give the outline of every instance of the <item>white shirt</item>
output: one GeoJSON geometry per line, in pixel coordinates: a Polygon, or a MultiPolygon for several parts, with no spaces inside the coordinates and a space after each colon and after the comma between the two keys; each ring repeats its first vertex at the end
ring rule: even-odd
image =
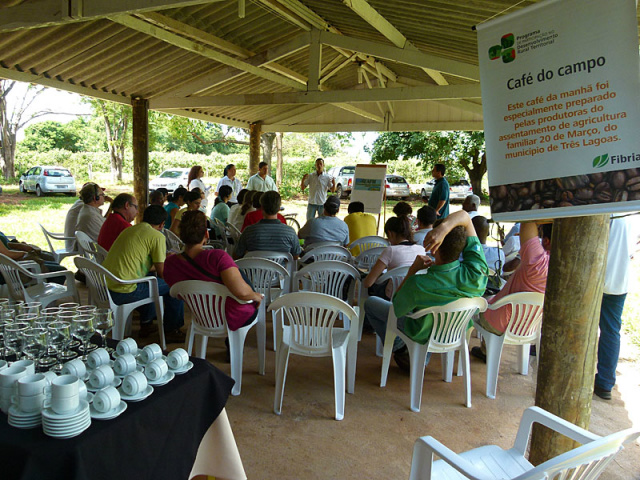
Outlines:
{"type": "Polygon", "coordinates": [[[621,295],[628,292],[628,285],[630,265],[630,258],[634,248],[634,239],[631,233],[631,228],[630,217],[611,219],[605,278],[603,293],[614,295],[621,295]]]}
{"type": "Polygon", "coordinates": [[[479,212],[475,211],[470,211],[472,212],[468,212],[469,218],[471,219],[475,218],[474,217],[479,215],[479,212]]]}
{"type": "Polygon", "coordinates": [[[189,185],[189,190],[193,190],[195,188],[199,188],[204,193],[204,197],[201,202],[200,210],[206,213],[206,208],[208,204],[208,199],[207,199],[210,187],[206,187],[202,180],[196,178],[191,181],[189,185]]]}
{"type": "Polygon", "coordinates": [[[433,229],[431,228],[424,228],[426,229],[421,229],[414,232],[413,237],[414,242],[418,245],[423,245],[424,241],[424,239],[427,233],[433,229]]]}
{"type": "Polygon", "coordinates": [[[278,191],[277,187],[274,181],[270,175],[266,175],[264,179],[257,173],[249,178],[246,188],[249,190],[264,192],[271,191],[278,191]]]}
{"type": "Polygon", "coordinates": [[[313,172],[304,180],[304,187],[309,186],[309,199],[308,203],[312,205],[324,205],[327,198],[327,192],[330,188],[334,178],[323,172],[320,176],[317,172],[313,172]]]}
{"type": "Polygon", "coordinates": [[[97,241],[100,230],[105,220],[105,219],[100,208],[91,205],[83,204],[79,211],[76,228],[76,230],[81,231],[88,235],[92,240],[97,241]]]}
{"type": "Polygon", "coordinates": [[[240,180],[236,178],[232,180],[226,176],[221,178],[217,185],[216,192],[220,193],[219,192],[221,186],[227,185],[232,188],[232,194],[229,201],[233,203],[237,203],[237,195],[242,188],[242,184],[240,180]]]}
{"type": "MultiPolygon", "coordinates": [[[[75,233],[77,225],[78,216],[80,212],[80,210],[84,204],[82,200],[78,199],[72,206],[69,210],[67,214],[65,219],[64,234],[65,237],[75,237],[75,233]]],[[[65,248],[68,250],[72,250],[75,244],[75,240],[65,240],[65,248]]]]}
{"type": "Polygon", "coordinates": [[[500,274],[502,273],[502,269],[505,263],[505,254],[503,250],[496,247],[490,247],[485,244],[482,244],[486,260],[489,268],[500,274]]]}

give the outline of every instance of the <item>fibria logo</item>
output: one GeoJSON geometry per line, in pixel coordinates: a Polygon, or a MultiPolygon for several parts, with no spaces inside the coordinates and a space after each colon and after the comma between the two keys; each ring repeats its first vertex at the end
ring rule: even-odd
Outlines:
{"type": "Polygon", "coordinates": [[[501,36],[501,44],[490,47],[488,52],[490,60],[495,60],[499,58],[502,58],[503,63],[509,63],[515,60],[516,56],[515,43],[515,37],[513,33],[509,33],[501,36]]]}
{"type": "Polygon", "coordinates": [[[598,156],[593,159],[593,167],[596,168],[600,168],[608,164],[609,162],[609,155],[607,154],[603,154],[599,156],[598,156]]]}

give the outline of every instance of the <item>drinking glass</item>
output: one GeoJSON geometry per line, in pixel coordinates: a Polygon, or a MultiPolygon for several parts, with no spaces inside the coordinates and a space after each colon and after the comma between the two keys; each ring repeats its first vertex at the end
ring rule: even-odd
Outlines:
{"type": "Polygon", "coordinates": [[[95,328],[97,332],[101,335],[102,343],[102,347],[106,349],[111,355],[114,349],[107,347],[106,342],[106,336],[109,331],[113,329],[113,315],[111,309],[104,308],[102,309],[98,309],[94,312],[95,318],[95,328]]]}
{"type": "Polygon", "coordinates": [[[23,332],[23,352],[27,358],[39,364],[40,360],[46,352],[48,344],[47,329],[41,328],[30,328],[23,332]]]}
{"type": "Polygon", "coordinates": [[[63,363],[68,360],[76,356],[75,352],[70,352],[74,355],[68,359],[64,357],[65,350],[71,341],[71,323],[62,321],[55,321],[48,325],[49,335],[49,343],[56,351],[58,360],[58,364],[52,367],[51,370],[58,373],[63,369],[63,363]]]}
{"type": "Polygon", "coordinates": [[[15,354],[17,358],[20,358],[22,352],[23,338],[23,333],[32,327],[27,323],[20,323],[16,322],[5,327],[4,343],[5,351],[11,352],[15,354]]]}
{"type": "Polygon", "coordinates": [[[38,314],[30,313],[22,313],[15,316],[16,323],[17,322],[22,323],[28,323],[30,324],[38,318],[38,314]]]}
{"type": "Polygon", "coordinates": [[[24,303],[20,305],[19,305],[18,309],[20,314],[32,314],[39,315],[42,304],[39,302],[31,302],[27,303],[24,303]]]}
{"type": "Polygon", "coordinates": [[[89,315],[85,314],[83,315],[77,315],[72,324],[73,335],[82,341],[84,355],[80,358],[84,361],[86,361],[88,356],[88,342],[95,332],[94,321],[94,315],[89,315]]]}
{"type": "Polygon", "coordinates": [[[13,324],[14,322],[13,318],[0,314],[0,345],[2,345],[2,349],[0,353],[2,358],[6,360],[6,350],[4,347],[4,334],[5,328],[9,325],[13,324]]]}
{"type": "Polygon", "coordinates": [[[69,303],[64,303],[60,305],[59,306],[60,310],[63,311],[71,311],[75,312],[80,305],[80,304],[73,302],[67,302],[69,303]]]}
{"type": "MultiPolygon", "coordinates": [[[[70,323],[72,326],[74,321],[78,315],[75,310],[61,310],[56,317],[56,321],[64,321],[70,323]]],[[[70,343],[68,346],[69,349],[75,349],[81,345],[80,341],[76,340],[72,338],[70,343]]],[[[71,355],[71,353],[67,351],[67,355],[71,355]]],[[[70,358],[75,358],[75,353],[74,355],[70,358]]]]}
{"type": "Polygon", "coordinates": [[[97,307],[93,305],[84,305],[76,308],[76,312],[79,314],[93,314],[97,309],[97,307]]]}
{"type": "Polygon", "coordinates": [[[9,308],[10,300],[7,298],[0,298],[0,314],[4,308],[9,308]]]}

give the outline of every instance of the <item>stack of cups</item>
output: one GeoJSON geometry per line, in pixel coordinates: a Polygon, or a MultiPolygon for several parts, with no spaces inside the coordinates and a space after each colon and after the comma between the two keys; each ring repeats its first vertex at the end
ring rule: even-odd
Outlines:
{"type": "Polygon", "coordinates": [[[80,395],[79,393],[81,381],[74,375],[61,375],[52,381],[51,386],[50,408],[56,413],[60,415],[69,414],[77,410],[80,404],[80,395]]]}
{"type": "Polygon", "coordinates": [[[6,414],[11,404],[11,398],[15,391],[15,383],[21,378],[30,375],[24,366],[17,366],[13,365],[10,367],[5,369],[0,372],[0,410],[6,414]]]}
{"type": "Polygon", "coordinates": [[[45,390],[50,383],[47,377],[43,374],[35,374],[22,377],[17,382],[17,395],[12,396],[12,403],[17,406],[20,411],[27,413],[41,412],[45,398],[45,390]]]}

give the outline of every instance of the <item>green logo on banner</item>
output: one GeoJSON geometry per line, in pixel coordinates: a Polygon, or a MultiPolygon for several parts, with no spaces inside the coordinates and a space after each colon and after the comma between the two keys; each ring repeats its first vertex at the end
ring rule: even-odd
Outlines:
{"type": "Polygon", "coordinates": [[[490,59],[495,60],[499,58],[502,58],[503,63],[509,63],[515,60],[516,56],[516,51],[514,47],[515,43],[515,37],[513,33],[508,33],[501,37],[500,45],[495,45],[489,48],[488,53],[490,59]]]}
{"type": "Polygon", "coordinates": [[[603,155],[595,157],[593,160],[593,167],[598,168],[600,168],[604,166],[609,163],[609,158],[608,154],[603,154],[603,155]]]}

